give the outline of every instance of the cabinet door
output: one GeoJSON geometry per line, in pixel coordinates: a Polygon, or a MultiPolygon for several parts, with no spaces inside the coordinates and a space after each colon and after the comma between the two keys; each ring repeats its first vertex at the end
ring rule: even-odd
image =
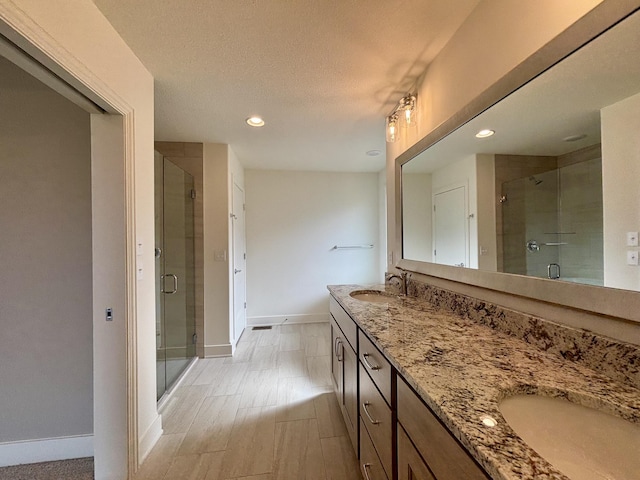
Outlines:
{"type": "Polygon", "coordinates": [[[333,385],[337,395],[339,404],[343,405],[343,392],[342,383],[343,379],[342,372],[342,345],[341,332],[332,316],[330,320],[331,330],[332,349],[331,360],[331,372],[333,385]]]}
{"type": "Polygon", "coordinates": [[[344,408],[346,413],[348,425],[347,425],[353,445],[357,450],[358,402],[358,382],[357,378],[358,362],[357,356],[347,343],[344,343],[342,348],[343,370],[343,380],[344,408]]]}
{"type": "Polygon", "coordinates": [[[435,479],[425,464],[403,429],[398,423],[397,429],[398,433],[397,442],[398,440],[398,480],[435,480],[435,479]]]}

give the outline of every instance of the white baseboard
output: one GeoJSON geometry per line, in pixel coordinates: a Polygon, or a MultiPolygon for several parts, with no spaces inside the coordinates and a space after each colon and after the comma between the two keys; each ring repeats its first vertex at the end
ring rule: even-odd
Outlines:
{"type": "Polygon", "coordinates": [[[0,443],[0,467],[24,464],[88,457],[93,457],[94,453],[93,439],[93,435],[76,436],[22,441],[16,442],[0,443]]]}
{"type": "Polygon", "coordinates": [[[322,313],[320,314],[298,314],[290,315],[268,316],[263,316],[247,317],[247,327],[256,326],[280,325],[287,324],[295,324],[312,323],[329,322],[329,313],[322,313]]]}
{"type": "Polygon", "coordinates": [[[204,352],[205,358],[218,357],[224,357],[231,356],[233,352],[233,346],[230,344],[223,344],[219,345],[204,345],[204,352]]]}
{"type": "Polygon", "coordinates": [[[157,414],[156,418],[141,438],[139,444],[139,450],[138,463],[140,466],[160,438],[163,432],[162,423],[162,416],[157,414]]]}

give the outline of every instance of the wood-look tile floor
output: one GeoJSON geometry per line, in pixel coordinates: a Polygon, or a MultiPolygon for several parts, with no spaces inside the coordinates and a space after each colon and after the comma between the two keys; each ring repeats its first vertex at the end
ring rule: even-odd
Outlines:
{"type": "Polygon", "coordinates": [[[273,326],[272,330],[245,330],[233,357],[199,360],[162,410],[164,433],[135,476],[137,480],[361,480],[357,459],[352,448],[331,383],[330,370],[330,336],[328,323],[273,326]]]}

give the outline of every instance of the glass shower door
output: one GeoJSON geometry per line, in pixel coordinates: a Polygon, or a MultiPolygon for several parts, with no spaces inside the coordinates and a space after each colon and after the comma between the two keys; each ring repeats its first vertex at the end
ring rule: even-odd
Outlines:
{"type": "Polygon", "coordinates": [[[156,249],[156,334],[157,360],[157,398],[159,399],[176,381],[195,355],[195,325],[194,228],[193,201],[194,181],[192,176],[170,161],[156,153],[155,165],[156,249]]]}

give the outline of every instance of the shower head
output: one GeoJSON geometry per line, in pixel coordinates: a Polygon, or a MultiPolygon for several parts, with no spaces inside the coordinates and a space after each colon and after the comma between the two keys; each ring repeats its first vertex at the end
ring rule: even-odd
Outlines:
{"type": "Polygon", "coordinates": [[[539,180],[534,177],[535,176],[531,176],[530,175],[529,180],[534,182],[536,186],[537,185],[541,185],[539,184],[543,183],[543,180],[539,180]]]}

